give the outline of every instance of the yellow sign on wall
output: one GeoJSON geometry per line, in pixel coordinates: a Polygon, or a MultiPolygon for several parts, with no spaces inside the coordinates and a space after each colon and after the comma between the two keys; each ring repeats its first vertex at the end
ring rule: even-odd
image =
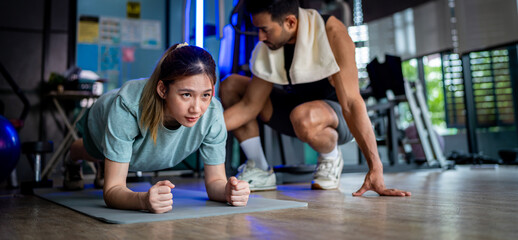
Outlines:
{"type": "Polygon", "coordinates": [[[78,25],[78,37],[77,41],[80,43],[96,43],[98,42],[99,32],[99,19],[98,17],[90,16],[80,16],[79,22],[78,25]]]}
{"type": "Polygon", "coordinates": [[[141,11],[140,2],[127,2],[127,18],[140,19],[140,13],[141,11]]]}

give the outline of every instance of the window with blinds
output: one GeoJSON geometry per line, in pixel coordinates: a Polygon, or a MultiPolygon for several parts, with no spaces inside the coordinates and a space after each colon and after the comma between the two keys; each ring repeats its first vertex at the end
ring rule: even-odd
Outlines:
{"type": "Polygon", "coordinates": [[[509,61],[508,52],[505,48],[498,50],[474,52],[469,54],[470,60],[471,72],[473,84],[474,97],[477,120],[477,127],[509,126],[514,124],[514,115],[512,89],[509,68],[509,61]]]}
{"type": "Polygon", "coordinates": [[[442,54],[443,66],[443,81],[445,101],[445,107],[446,123],[448,128],[460,128],[465,127],[465,123],[466,119],[465,116],[464,93],[463,78],[462,61],[458,54],[446,53],[442,54]]]}
{"type": "MultiPolygon", "coordinates": [[[[499,126],[512,126],[514,123],[514,111],[508,52],[505,48],[496,50],[473,52],[469,53],[470,65],[470,71],[472,79],[475,110],[478,128],[485,128],[499,126]]],[[[443,64],[445,101],[446,119],[447,127],[452,128],[461,128],[465,127],[465,115],[464,94],[462,60],[457,54],[443,54],[443,64]]]]}

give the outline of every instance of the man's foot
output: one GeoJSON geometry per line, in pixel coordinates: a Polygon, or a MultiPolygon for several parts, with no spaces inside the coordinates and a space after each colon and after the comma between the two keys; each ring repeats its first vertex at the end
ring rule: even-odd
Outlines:
{"type": "Polygon", "coordinates": [[[249,159],[246,163],[241,165],[238,169],[238,173],[236,176],[238,180],[242,180],[248,182],[251,191],[257,191],[276,190],[276,177],[271,166],[267,172],[263,170],[255,167],[255,162],[249,159]]]}
{"type": "Polygon", "coordinates": [[[79,164],[69,163],[65,165],[65,170],[64,175],[63,188],[66,190],[82,190],[84,187],[83,177],[81,164],[79,164]]]}
{"type": "Polygon", "coordinates": [[[316,170],[315,170],[311,187],[313,189],[327,190],[332,189],[337,189],[339,185],[341,173],[343,168],[343,157],[339,149],[337,158],[327,158],[319,157],[316,170]]]}
{"type": "Polygon", "coordinates": [[[94,181],[94,187],[97,189],[102,189],[104,185],[104,161],[100,161],[100,162],[95,163],[97,171],[96,174],[94,181]]]}

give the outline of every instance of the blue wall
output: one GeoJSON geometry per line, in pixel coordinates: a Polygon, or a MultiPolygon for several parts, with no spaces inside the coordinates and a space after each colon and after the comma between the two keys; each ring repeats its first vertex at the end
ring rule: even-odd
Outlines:
{"type": "MultiPolygon", "coordinates": [[[[156,20],[161,22],[161,40],[162,44],[159,49],[143,49],[137,46],[135,49],[135,62],[131,63],[127,63],[120,60],[119,72],[117,76],[110,75],[110,76],[105,75],[101,77],[109,78],[108,86],[106,90],[118,87],[127,80],[149,76],[154,68],[156,62],[164,51],[165,35],[165,1],[141,1],[141,20],[156,20]]],[[[78,0],[78,17],[85,15],[89,16],[104,17],[126,18],[126,6],[127,0],[112,0],[108,1],[98,0],[78,0]]],[[[78,48],[77,61],[79,66],[85,68],[80,64],[84,63],[84,58],[90,60],[93,58],[84,56],[85,52],[81,52],[78,48]]],[[[120,56],[120,48],[122,45],[115,46],[118,50],[120,56]]],[[[96,72],[100,73],[98,68],[96,72]]]]}
{"type": "MultiPolygon", "coordinates": [[[[162,44],[159,49],[143,49],[136,45],[135,50],[135,62],[129,63],[120,61],[119,73],[116,77],[114,74],[100,76],[105,78],[109,78],[109,83],[104,91],[118,87],[123,83],[129,80],[137,78],[148,77],[152,72],[156,63],[166,48],[174,43],[183,42],[182,35],[182,17],[184,12],[183,5],[185,0],[140,0],[141,8],[140,20],[155,20],[160,21],[162,44]],[[170,22],[169,43],[166,43],[166,31],[165,27],[166,13],[166,1],[170,1],[170,22]]],[[[78,0],[78,21],[80,16],[110,17],[121,18],[126,18],[126,8],[127,0],[78,0]]],[[[85,44],[79,43],[78,48],[77,61],[78,65],[84,69],[92,70],[100,74],[99,64],[91,61],[97,59],[101,59],[102,55],[99,50],[102,48],[101,44],[85,44]],[[94,49],[98,49],[97,54],[94,49]]],[[[205,0],[205,5],[204,20],[205,24],[217,25],[219,21],[217,17],[218,11],[218,0],[205,0]]],[[[205,37],[204,42],[204,48],[212,54],[217,64],[218,61],[220,40],[218,34],[205,37]]],[[[195,20],[195,6],[196,0],[191,0],[191,9],[190,26],[191,34],[194,36],[195,20]]],[[[225,0],[225,24],[227,24],[230,13],[233,7],[233,0],[225,0]]],[[[115,55],[121,54],[120,47],[125,45],[113,45],[116,49],[111,52],[115,55]]],[[[194,38],[189,42],[194,45],[194,38]]]]}

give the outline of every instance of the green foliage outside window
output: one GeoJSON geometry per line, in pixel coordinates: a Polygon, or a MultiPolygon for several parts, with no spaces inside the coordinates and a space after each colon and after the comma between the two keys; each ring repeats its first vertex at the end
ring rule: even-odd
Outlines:
{"type": "Polygon", "coordinates": [[[416,81],[418,78],[417,59],[411,59],[402,62],[402,70],[405,80],[412,82],[416,81]]]}
{"type": "MultiPolygon", "coordinates": [[[[433,55],[431,56],[423,57],[424,74],[427,104],[432,123],[437,130],[442,134],[449,133],[453,133],[451,130],[446,128],[444,104],[443,80],[441,60],[439,55],[433,55]]],[[[404,78],[410,82],[414,82],[419,79],[417,59],[412,59],[402,62],[402,69],[404,78]]],[[[414,122],[409,108],[408,103],[402,103],[399,105],[400,121],[400,126],[404,129],[414,122]]]]}
{"type": "Polygon", "coordinates": [[[434,55],[432,56],[428,56],[423,58],[426,87],[427,102],[429,110],[431,117],[432,124],[437,127],[441,129],[445,129],[446,127],[445,114],[444,99],[443,80],[441,58],[440,55],[434,55]]]}
{"type": "MultiPolygon", "coordinates": [[[[415,59],[409,59],[411,60],[403,61],[402,64],[402,68],[403,76],[405,80],[410,82],[414,82],[418,79],[417,60],[415,59]]],[[[399,119],[399,125],[401,129],[405,129],[414,122],[413,117],[411,113],[410,108],[407,102],[403,102],[398,105],[399,119]]]]}

